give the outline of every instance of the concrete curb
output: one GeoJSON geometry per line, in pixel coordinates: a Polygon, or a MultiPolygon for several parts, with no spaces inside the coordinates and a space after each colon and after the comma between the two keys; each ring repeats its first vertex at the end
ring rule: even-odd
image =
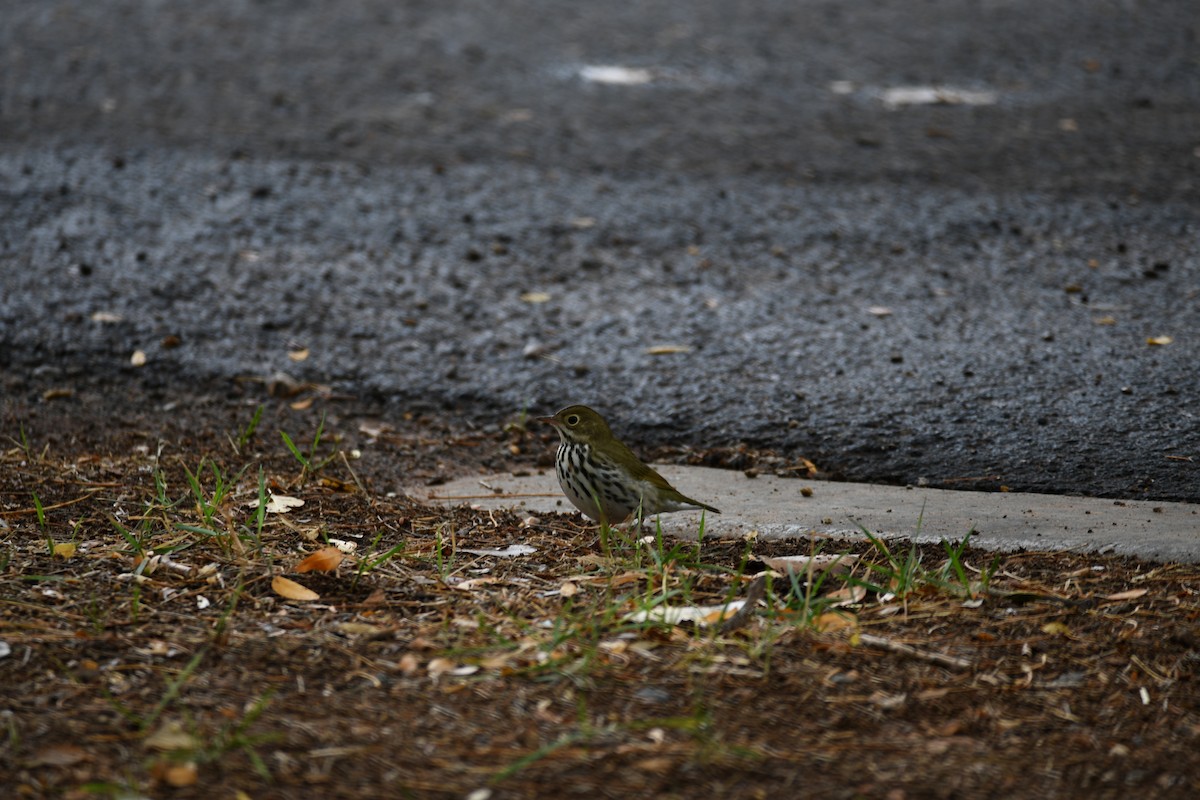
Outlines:
{"type": "MultiPolygon", "coordinates": [[[[684,493],[720,508],[724,513],[705,517],[705,537],[738,538],[755,531],[763,538],[804,538],[810,535],[862,538],[861,527],[887,539],[911,539],[919,542],[958,541],[974,529],[973,546],[1000,551],[1030,550],[1131,555],[1155,561],[1200,562],[1200,504],[1103,499],[1039,494],[974,492],[788,479],[765,475],[752,479],[738,472],[694,467],[658,466],[654,467],[684,493]],[[813,490],[810,497],[800,493],[805,486],[813,490]]],[[[436,504],[469,504],[482,508],[517,508],[539,513],[575,511],[561,494],[552,472],[525,476],[495,475],[460,479],[440,486],[411,489],[408,493],[416,499],[436,504]]],[[[663,531],[677,536],[694,537],[701,517],[700,512],[681,512],[662,516],[663,531]]]]}

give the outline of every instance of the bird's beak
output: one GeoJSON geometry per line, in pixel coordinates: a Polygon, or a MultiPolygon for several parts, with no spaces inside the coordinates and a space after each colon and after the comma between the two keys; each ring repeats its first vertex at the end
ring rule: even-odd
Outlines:
{"type": "Polygon", "coordinates": [[[550,416],[548,417],[538,417],[537,420],[542,423],[557,427],[558,421],[554,416],[550,416]]]}

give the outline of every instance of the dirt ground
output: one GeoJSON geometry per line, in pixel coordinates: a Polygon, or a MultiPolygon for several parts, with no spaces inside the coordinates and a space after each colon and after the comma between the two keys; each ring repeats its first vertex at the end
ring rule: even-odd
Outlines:
{"type": "Polygon", "coordinates": [[[754,797],[1186,797],[1200,792],[1200,636],[1200,566],[1051,553],[1002,554],[855,542],[668,541],[615,531],[604,537],[573,514],[532,517],[421,507],[396,488],[490,469],[537,470],[553,449],[552,433],[514,419],[485,426],[381,411],[356,400],[303,393],[283,400],[243,386],[216,390],[184,413],[168,400],[149,412],[109,387],[6,399],[0,432],[0,680],[6,688],[0,767],[16,797],[472,797],[565,796],[754,797]],[[809,553],[859,555],[847,575],[769,573],[763,558],[809,553]],[[664,609],[704,607],[706,620],[673,624],[664,609]],[[737,613],[719,607],[749,595],[753,602],[737,613]],[[262,492],[268,513],[251,509],[262,492]]]}

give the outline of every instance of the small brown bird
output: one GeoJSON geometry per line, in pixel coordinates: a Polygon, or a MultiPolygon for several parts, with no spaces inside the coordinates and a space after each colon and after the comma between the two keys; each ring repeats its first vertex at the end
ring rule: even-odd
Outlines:
{"type": "Polygon", "coordinates": [[[556,473],[563,492],[575,507],[592,520],[608,524],[619,524],[635,514],[646,519],[661,513],[694,508],[720,513],[718,509],[685,496],[669,484],[667,480],[640,460],[629,448],[614,436],[604,419],[594,410],[582,405],[573,405],[540,420],[555,427],[561,438],[555,459],[556,473]]]}

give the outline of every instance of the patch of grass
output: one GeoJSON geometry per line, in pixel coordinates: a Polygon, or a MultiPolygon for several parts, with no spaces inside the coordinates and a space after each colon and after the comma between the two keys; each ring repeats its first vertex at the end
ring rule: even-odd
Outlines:
{"type": "Polygon", "coordinates": [[[528,405],[524,405],[515,418],[505,423],[503,430],[507,433],[519,433],[523,434],[528,432],[528,424],[529,418],[528,405]]]}
{"type": "Polygon", "coordinates": [[[18,435],[16,438],[9,436],[9,440],[15,444],[26,459],[32,459],[32,448],[22,421],[18,421],[18,435]]]}
{"type": "Polygon", "coordinates": [[[970,599],[987,592],[991,579],[999,565],[999,556],[995,557],[988,568],[979,570],[979,579],[972,582],[963,556],[974,531],[970,531],[956,544],[944,539],[941,544],[948,558],[939,568],[929,568],[923,565],[919,549],[915,543],[911,543],[905,554],[894,553],[883,540],[862,528],[864,534],[877,552],[883,556],[883,563],[867,563],[866,568],[874,577],[870,579],[852,577],[851,581],[883,596],[895,596],[906,604],[909,596],[920,590],[929,590],[952,597],[970,599]]]}
{"type": "Polygon", "coordinates": [[[874,576],[874,580],[856,579],[859,584],[880,595],[893,595],[903,600],[919,588],[929,583],[928,574],[922,567],[920,550],[915,542],[911,543],[907,553],[895,554],[882,539],[871,533],[864,527],[859,527],[874,547],[876,552],[883,557],[884,563],[866,562],[866,569],[874,576]]]}
{"type": "Polygon", "coordinates": [[[201,525],[209,529],[213,529],[213,521],[216,516],[227,512],[227,505],[232,488],[241,477],[241,473],[229,480],[214,461],[202,458],[194,474],[182,461],[181,466],[186,474],[187,480],[201,525]],[[201,482],[207,464],[212,481],[211,493],[205,490],[201,482]]]}
{"type": "MultiPolygon", "coordinates": [[[[369,549],[371,555],[360,556],[354,578],[351,583],[351,590],[356,589],[361,579],[368,573],[404,551],[406,544],[403,540],[380,554],[378,547],[384,533],[382,528],[374,538],[369,549]]],[[[436,556],[438,563],[438,571],[444,582],[446,577],[442,565],[442,552],[440,534],[437,541],[436,556]]]]}
{"type": "Polygon", "coordinates": [[[455,540],[455,529],[452,522],[438,526],[435,533],[434,556],[438,577],[444,584],[452,571],[456,549],[455,540]],[[446,541],[444,534],[446,530],[450,531],[449,539],[450,549],[450,554],[448,558],[444,552],[446,541]]]}
{"type": "Polygon", "coordinates": [[[37,525],[45,537],[47,546],[47,551],[50,556],[54,556],[54,541],[46,529],[46,520],[44,507],[37,493],[35,491],[32,495],[32,499],[35,509],[37,525]]]}
{"type": "MultiPolygon", "coordinates": [[[[792,622],[803,628],[816,629],[818,619],[832,607],[835,601],[826,595],[824,590],[827,582],[833,573],[834,564],[819,570],[815,568],[816,558],[820,553],[822,548],[814,539],[810,545],[809,560],[804,571],[790,570],[786,573],[787,591],[784,597],[783,608],[791,612],[792,622]]],[[[771,594],[774,586],[769,584],[767,595],[771,594]]]]}
{"type": "Polygon", "coordinates": [[[137,556],[144,557],[147,549],[146,543],[149,536],[150,518],[145,516],[141,520],[141,524],[135,533],[124,525],[112,514],[108,514],[108,518],[111,524],[123,538],[128,546],[130,551],[137,556]]]}
{"type": "Polygon", "coordinates": [[[288,450],[292,455],[302,466],[301,474],[297,480],[302,484],[306,477],[314,474],[320,471],[337,457],[339,451],[336,450],[331,454],[321,459],[317,459],[317,453],[321,443],[324,432],[326,420],[326,416],[323,412],[307,453],[303,452],[286,431],[280,430],[281,437],[288,450]]]}
{"type": "Polygon", "coordinates": [[[241,455],[242,451],[246,446],[254,437],[261,420],[265,408],[265,404],[258,404],[254,413],[251,419],[247,424],[238,434],[236,440],[229,438],[234,451],[236,455],[241,455]]]}
{"type": "Polygon", "coordinates": [[[237,523],[233,512],[232,491],[251,465],[247,464],[231,478],[227,478],[218,466],[212,461],[207,461],[213,480],[212,494],[207,493],[199,480],[205,463],[204,459],[194,474],[183,465],[201,524],[197,525],[176,521],[169,521],[168,525],[177,530],[197,534],[217,542],[227,554],[245,554],[247,544],[251,546],[254,552],[266,560],[266,567],[270,570],[272,559],[269,550],[265,548],[262,535],[268,499],[266,477],[263,468],[259,465],[257,485],[257,501],[249,525],[237,523]],[[223,530],[218,529],[217,521],[221,523],[223,530]]]}
{"type": "Polygon", "coordinates": [[[274,694],[274,690],[269,689],[255,700],[246,711],[241,718],[221,728],[197,753],[197,760],[211,762],[221,761],[229,752],[239,751],[247,756],[256,775],[265,782],[269,783],[273,780],[271,772],[257,750],[260,746],[280,741],[283,735],[274,732],[259,734],[250,733],[249,728],[255,724],[266,710],[274,694]]]}

